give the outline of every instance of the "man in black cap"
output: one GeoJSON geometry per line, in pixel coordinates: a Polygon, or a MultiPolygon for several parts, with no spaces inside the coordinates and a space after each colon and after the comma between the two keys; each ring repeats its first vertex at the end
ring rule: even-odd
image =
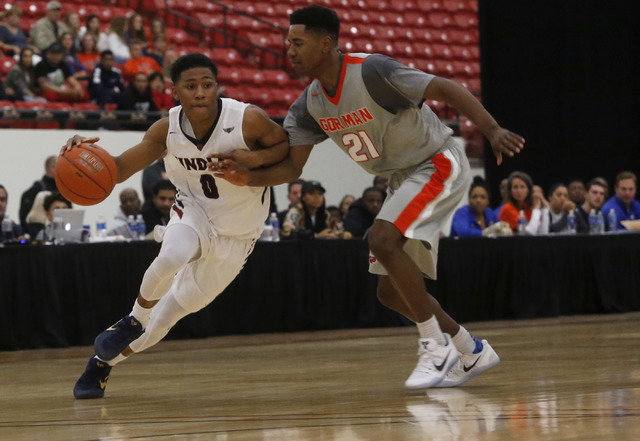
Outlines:
{"type": "Polygon", "coordinates": [[[69,32],[69,29],[64,22],[60,21],[62,5],[57,1],[51,1],[47,3],[45,16],[32,25],[30,35],[34,44],[39,50],[44,51],[53,43],[59,40],[62,35],[66,32],[69,32]]]}
{"type": "Polygon", "coordinates": [[[72,75],[69,68],[64,61],[64,50],[62,46],[59,42],[53,42],[47,49],[42,60],[34,67],[34,76],[40,90],[40,95],[50,101],[61,101],[65,102],[78,101],[86,101],[85,96],[85,92],[79,83],[72,75]]]}

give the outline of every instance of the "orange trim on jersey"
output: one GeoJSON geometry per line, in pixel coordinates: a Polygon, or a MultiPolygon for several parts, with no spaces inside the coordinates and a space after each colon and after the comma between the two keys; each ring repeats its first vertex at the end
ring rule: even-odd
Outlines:
{"type": "Polygon", "coordinates": [[[404,234],[411,224],[417,220],[428,204],[434,201],[444,188],[444,182],[451,176],[452,165],[450,161],[441,153],[431,158],[436,168],[436,172],[432,174],[430,180],[412,200],[403,211],[393,224],[404,234]]]}
{"type": "Polygon", "coordinates": [[[334,97],[329,96],[323,88],[322,89],[325,95],[330,102],[335,105],[339,103],[344,80],[346,73],[346,69],[348,64],[361,64],[364,62],[364,58],[350,56],[350,54],[346,54],[344,58],[338,86],[337,91],[334,97]]]}

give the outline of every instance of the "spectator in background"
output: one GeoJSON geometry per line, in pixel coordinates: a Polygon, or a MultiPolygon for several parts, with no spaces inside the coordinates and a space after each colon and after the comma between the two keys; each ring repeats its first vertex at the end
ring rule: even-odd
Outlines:
{"type": "MultiPolygon", "coordinates": [[[[605,196],[608,190],[606,182],[599,179],[592,179],[587,185],[586,192],[584,195],[584,202],[576,207],[576,231],[579,233],[588,234],[590,230],[589,217],[591,210],[594,210],[596,214],[601,211],[601,209],[605,201],[605,196]]],[[[607,223],[605,215],[605,223],[607,223]]]]}
{"type": "Polygon", "coordinates": [[[60,42],[64,50],[64,62],[67,66],[73,77],[79,80],[87,79],[89,75],[85,67],[82,62],[78,57],[76,47],[74,42],[73,35],[69,32],[65,32],[61,37],[60,42]]]}
{"type": "Polygon", "coordinates": [[[148,45],[148,37],[146,32],[144,28],[143,19],[141,15],[136,13],[129,17],[127,28],[127,32],[125,34],[125,39],[128,44],[130,44],[135,40],[139,40],[142,44],[145,49],[148,45]]]}
{"type": "Polygon", "coordinates": [[[504,205],[499,214],[499,219],[508,223],[513,231],[517,232],[519,212],[522,210],[528,223],[531,218],[533,207],[533,183],[529,175],[523,172],[515,171],[509,175],[508,182],[508,190],[509,188],[508,200],[504,205]]]}
{"type": "Polygon", "coordinates": [[[341,214],[342,219],[345,219],[344,218],[348,212],[351,205],[356,200],[355,196],[354,196],[350,194],[345,194],[347,195],[344,195],[340,202],[338,206],[341,214]]]}
{"type": "Polygon", "coordinates": [[[168,49],[165,53],[164,62],[162,69],[163,76],[165,77],[165,82],[172,83],[170,72],[171,68],[173,64],[178,58],[176,51],[172,49],[168,49]]]}
{"type": "Polygon", "coordinates": [[[86,33],[81,39],[80,43],[80,47],[76,55],[84,67],[87,72],[91,73],[99,63],[101,55],[97,48],[97,42],[93,34],[86,33]]]}
{"type": "Polygon", "coordinates": [[[494,211],[489,206],[489,188],[487,182],[479,176],[475,176],[469,190],[469,204],[461,207],[457,209],[453,217],[450,236],[457,237],[482,236],[482,232],[488,227],[500,221],[494,211]]]}
{"type": "Polygon", "coordinates": [[[279,224],[282,228],[284,224],[285,217],[287,213],[292,207],[296,206],[300,202],[302,186],[304,183],[304,179],[297,179],[293,181],[288,183],[288,189],[287,198],[289,202],[288,208],[277,213],[279,224]]]}
{"type": "Polygon", "coordinates": [[[142,73],[148,76],[155,71],[162,72],[162,67],[152,58],[148,56],[144,56],[143,53],[144,44],[141,40],[135,39],[130,42],[130,48],[131,58],[124,63],[123,70],[123,75],[125,82],[133,80],[134,76],[139,73],[142,73]]]}
{"type": "Polygon", "coordinates": [[[549,230],[550,215],[549,214],[549,204],[544,196],[544,192],[541,186],[537,185],[534,185],[532,198],[533,202],[533,208],[531,218],[527,224],[525,230],[526,234],[534,235],[543,234],[547,234],[549,230]]]}
{"type": "Polygon", "coordinates": [[[549,232],[552,233],[564,232],[567,228],[567,218],[569,212],[575,209],[575,204],[569,200],[568,191],[567,187],[562,183],[557,183],[552,185],[549,191],[549,217],[550,219],[549,232]]]}
{"type": "MultiPolygon", "coordinates": [[[[38,232],[35,236],[31,235],[37,240],[49,240],[53,237],[50,230],[54,215],[54,211],[57,209],[68,209],[72,208],[72,204],[57,191],[50,194],[44,198],[43,206],[45,218],[43,229],[38,232]]],[[[31,219],[28,215],[27,220],[31,219]]]]}
{"type": "Polygon", "coordinates": [[[169,220],[171,208],[175,201],[177,192],[175,186],[168,180],[163,180],[156,183],[153,190],[152,204],[148,205],[142,209],[142,213],[146,227],[145,234],[149,234],[153,230],[156,225],[166,226],[169,220]]]}
{"type": "Polygon", "coordinates": [[[369,229],[373,223],[381,208],[385,198],[385,191],[378,187],[369,187],[364,190],[361,198],[351,204],[347,213],[343,220],[344,229],[349,232],[352,236],[361,238],[365,237],[369,229]]]}
{"type": "Polygon", "coordinates": [[[585,201],[585,188],[584,183],[580,180],[572,180],[569,184],[568,188],[568,192],[569,200],[573,202],[577,206],[582,205],[585,201]]]}
{"type": "Polygon", "coordinates": [[[135,189],[131,188],[127,188],[122,190],[119,196],[120,201],[120,205],[114,216],[114,222],[113,227],[109,235],[118,235],[129,238],[131,237],[131,232],[129,228],[128,217],[131,216],[137,217],[137,215],[141,213],[141,202],[135,189]]]}
{"type": "Polygon", "coordinates": [[[509,192],[508,187],[508,178],[505,178],[500,181],[499,187],[499,191],[501,196],[501,202],[499,206],[495,208],[494,212],[496,216],[497,217],[498,217],[501,210],[504,205],[508,200],[508,196],[509,192]]]}
{"type": "Polygon", "coordinates": [[[389,182],[390,176],[386,174],[384,175],[378,175],[374,176],[373,182],[373,186],[382,190],[383,190],[386,199],[386,194],[389,182]]]}
{"type": "MultiPolygon", "coordinates": [[[[8,193],[6,189],[3,185],[0,185],[0,223],[3,221],[6,215],[6,211],[8,202],[8,193]]],[[[12,230],[12,238],[19,238],[22,234],[22,229],[19,224],[11,220],[12,230]]]]}
{"type": "Polygon", "coordinates": [[[55,171],[57,156],[49,156],[46,160],[44,165],[45,169],[45,173],[40,180],[34,182],[34,184],[22,194],[19,212],[20,223],[24,230],[25,229],[26,223],[26,218],[32,207],[37,194],[41,191],[58,191],[54,176],[55,176],[55,171]]]}
{"type": "Polygon", "coordinates": [[[89,14],[86,19],[85,26],[82,26],[79,32],[79,38],[82,39],[85,35],[89,34],[93,35],[97,45],[101,40],[106,41],[106,35],[101,30],[101,23],[99,17],[95,14],[89,14]]]}
{"type": "Polygon", "coordinates": [[[148,78],[152,94],[157,107],[161,111],[165,112],[175,106],[173,95],[171,92],[171,88],[166,85],[162,73],[157,71],[151,73],[148,78]]]}
{"type": "Polygon", "coordinates": [[[164,62],[165,54],[168,48],[166,37],[163,33],[154,37],[153,36],[152,45],[148,50],[144,51],[146,55],[152,58],[157,62],[159,66],[163,66],[164,62]]]}
{"type": "Polygon", "coordinates": [[[114,62],[113,54],[110,50],[106,50],[101,53],[99,65],[93,70],[88,87],[88,89],[91,99],[101,106],[108,104],[118,104],[122,98],[125,88],[122,77],[119,70],[113,66],[114,62]]]}
{"type": "MultiPolygon", "coordinates": [[[[150,25],[150,36],[152,41],[159,35],[166,35],[166,26],[164,20],[160,17],[156,17],[151,20],[150,25]]],[[[168,38],[166,43],[169,44],[168,38]]]]}
{"type": "Polygon", "coordinates": [[[74,12],[70,12],[66,14],[64,21],[72,37],[73,45],[74,49],[78,50],[80,46],[80,19],[78,13],[74,12]]]}
{"type": "Polygon", "coordinates": [[[634,199],[636,194],[637,186],[637,177],[633,172],[627,171],[622,171],[616,176],[615,185],[615,195],[606,201],[602,209],[605,219],[612,208],[615,212],[617,217],[617,229],[627,229],[620,222],[624,220],[640,220],[640,202],[634,199]]]}
{"type": "Polygon", "coordinates": [[[147,76],[145,73],[137,73],[128,88],[127,87],[118,104],[118,110],[126,110],[140,112],[144,112],[159,111],[152,95],[147,76]]]}
{"type": "Polygon", "coordinates": [[[26,101],[45,100],[37,95],[38,88],[35,78],[35,70],[33,64],[33,50],[28,47],[21,50],[18,63],[12,67],[7,76],[5,84],[7,88],[13,89],[15,99],[26,101]]]}
{"type": "Polygon", "coordinates": [[[20,54],[22,49],[27,47],[27,37],[20,25],[20,21],[22,16],[22,11],[18,6],[14,6],[5,12],[4,20],[0,25],[0,49],[5,55],[10,56],[20,54]]]}
{"type": "Polygon", "coordinates": [[[103,35],[98,41],[98,48],[100,51],[111,50],[113,54],[115,63],[125,63],[131,56],[129,46],[126,41],[125,35],[127,23],[126,18],[121,16],[115,16],[112,20],[106,34],[103,35]]]}
{"type": "Polygon", "coordinates": [[[282,230],[282,236],[296,238],[307,237],[330,238],[338,238],[331,228],[328,221],[329,215],[326,210],[325,199],[324,195],[326,191],[318,181],[305,181],[302,186],[300,202],[289,210],[285,217],[282,230]]]}
{"type": "Polygon", "coordinates": [[[88,100],[88,96],[85,96],[85,91],[74,77],[64,61],[64,51],[63,46],[57,42],[51,45],[44,53],[44,58],[35,66],[34,75],[40,91],[39,95],[50,101],[79,102],[88,100]]]}
{"type": "Polygon", "coordinates": [[[62,6],[60,2],[56,1],[50,1],[47,3],[45,16],[32,25],[30,35],[34,45],[41,51],[44,51],[52,45],[53,43],[58,42],[63,33],[69,31],[67,25],[60,20],[62,6]]]}
{"type": "Polygon", "coordinates": [[[28,212],[25,219],[25,223],[22,229],[34,239],[43,231],[47,222],[47,218],[44,207],[44,200],[53,192],[44,190],[46,191],[41,191],[36,194],[31,208],[28,212]]]}

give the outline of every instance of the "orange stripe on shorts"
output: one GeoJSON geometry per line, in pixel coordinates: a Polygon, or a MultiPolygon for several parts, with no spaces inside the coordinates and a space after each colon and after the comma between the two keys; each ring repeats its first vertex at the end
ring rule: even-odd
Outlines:
{"type": "Polygon", "coordinates": [[[430,180],[412,200],[403,211],[393,224],[404,234],[411,224],[417,220],[421,212],[426,208],[428,204],[434,201],[444,188],[444,182],[451,175],[452,165],[450,161],[445,156],[441,153],[431,158],[436,168],[436,172],[432,174],[430,180]]]}

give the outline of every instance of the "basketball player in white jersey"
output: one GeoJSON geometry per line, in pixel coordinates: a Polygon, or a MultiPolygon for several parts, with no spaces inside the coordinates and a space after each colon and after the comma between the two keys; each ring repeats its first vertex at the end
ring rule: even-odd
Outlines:
{"type": "MultiPolygon", "coordinates": [[[[200,54],[190,54],[179,58],[172,66],[173,93],[180,105],[170,110],[169,116],[158,121],[149,128],[141,142],[115,159],[118,171],[118,182],[122,182],[154,161],[164,153],[167,175],[178,190],[170,221],[164,230],[162,246],[158,256],[145,272],[138,297],[131,313],[103,332],[95,340],[96,356],[90,359],[85,371],[74,386],[75,398],[101,398],[112,367],[134,353],[142,351],[159,342],[179,319],[203,308],[214,300],[240,272],[263,229],[270,203],[270,193],[266,187],[238,187],[215,177],[207,168],[207,157],[214,153],[223,153],[239,149],[246,153],[254,152],[245,158],[252,167],[274,164],[286,157],[289,148],[285,131],[270,119],[264,111],[254,106],[218,96],[217,67],[209,58],[200,54]]],[[[67,142],[62,152],[81,142],[95,142],[98,138],[82,138],[76,135],[67,142]]]]}
{"type": "Polygon", "coordinates": [[[379,275],[378,298],[386,306],[402,314],[416,323],[420,334],[417,366],[404,385],[408,388],[419,388],[456,386],[498,363],[500,358],[485,340],[478,340],[451,318],[425,289],[423,276],[435,279],[439,236],[443,223],[449,218],[468,187],[470,180],[469,164],[462,147],[453,141],[451,132],[423,102],[427,100],[445,101],[475,123],[490,141],[499,165],[503,154],[512,156],[524,147],[524,138],[502,128],[475,98],[463,87],[454,82],[407,67],[387,56],[357,53],[342,54],[337,45],[340,23],[335,11],[315,5],[294,11],[290,16],[288,55],[298,74],[315,78],[290,108],[284,124],[290,139],[290,153],[286,160],[274,166],[258,170],[248,170],[234,154],[214,155],[222,162],[210,163],[210,168],[220,177],[240,185],[265,186],[288,182],[298,177],[314,145],[329,137],[349,156],[367,171],[377,175],[391,174],[387,198],[368,235],[370,250],[370,272],[379,275]]]}

